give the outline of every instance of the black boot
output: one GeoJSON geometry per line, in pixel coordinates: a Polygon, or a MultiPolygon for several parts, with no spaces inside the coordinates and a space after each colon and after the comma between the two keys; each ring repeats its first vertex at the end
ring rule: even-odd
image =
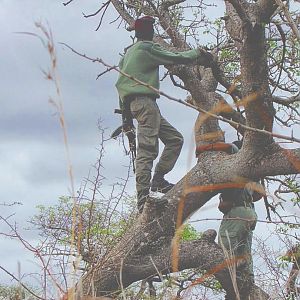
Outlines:
{"type": "Polygon", "coordinates": [[[166,180],[164,179],[164,175],[157,173],[155,174],[154,175],[151,184],[151,191],[154,192],[160,192],[165,194],[166,193],[171,190],[174,186],[174,184],[170,183],[166,180]]]}

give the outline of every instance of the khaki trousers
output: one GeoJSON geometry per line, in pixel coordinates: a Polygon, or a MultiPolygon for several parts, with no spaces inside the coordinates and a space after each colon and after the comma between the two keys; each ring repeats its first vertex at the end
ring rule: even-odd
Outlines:
{"type": "Polygon", "coordinates": [[[250,289],[254,282],[253,262],[251,253],[253,232],[257,222],[257,215],[254,208],[246,206],[238,206],[232,208],[229,212],[224,215],[219,231],[218,240],[222,248],[223,246],[232,258],[237,257],[242,258],[243,262],[240,268],[237,263],[237,283],[239,290],[241,299],[247,299],[250,289]]]}
{"type": "Polygon", "coordinates": [[[183,143],[183,136],[170,124],[161,116],[158,106],[155,100],[146,96],[137,96],[130,104],[132,115],[138,122],[137,134],[138,148],[137,146],[136,169],[136,186],[138,198],[138,203],[145,200],[142,198],[148,195],[151,181],[151,172],[153,165],[153,161],[157,158],[159,151],[159,138],[165,146],[161,156],[155,168],[155,173],[166,174],[174,167],[180,153],[183,143]]]}

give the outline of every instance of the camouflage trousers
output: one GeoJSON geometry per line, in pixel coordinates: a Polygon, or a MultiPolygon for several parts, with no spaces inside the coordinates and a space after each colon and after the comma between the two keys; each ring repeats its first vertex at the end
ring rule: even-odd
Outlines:
{"type": "Polygon", "coordinates": [[[151,177],[151,173],[153,165],[153,161],[157,158],[159,151],[159,138],[164,145],[164,148],[160,158],[155,168],[155,173],[166,174],[174,167],[180,153],[183,143],[183,136],[170,124],[162,117],[156,101],[150,97],[144,96],[137,96],[130,104],[132,115],[138,122],[137,134],[138,148],[137,146],[136,169],[136,186],[138,198],[138,202],[148,195],[150,187],[151,177]]]}
{"type": "Polygon", "coordinates": [[[255,228],[257,220],[255,209],[249,206],[240,206],[234,207],[227,213],[223,217],[219,231],[218,239],[220,245],[229,256],[229,259],[233,258],[236,262],[235,263],[236,267],[237,283],[241,299],[248,299],[249,292],[254,282],[253,264],[251,252],[253,232],[255,228]]]}

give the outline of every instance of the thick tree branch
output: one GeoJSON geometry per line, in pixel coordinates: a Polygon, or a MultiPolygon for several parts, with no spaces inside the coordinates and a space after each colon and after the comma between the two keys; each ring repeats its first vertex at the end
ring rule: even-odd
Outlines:
{"type": "MultiPolygon", "coordinates": [[[[124,236],[122,241],[113,249],[109,256],[102,259],[95,268],[87,273],[83,279],[83,286],[85,293],[90,294],[93,281],[98,295],[118,290],[119,284],[119,276],[111,274],[119,274],[120,265],[123,260],[123,273],[130,264],[130,273],[123,276],[123,285],[126,286],[138,279],[142,279],[141,272],[147,271],[143,276],[147,277],[157,271],[153,269],[153,264],[149,263],[150,255],[154,261],[159,271],[183,269],[180,255],[184,250],[176,251],[178,245],[176,228],[180,228],[181,224],[189,217],[191,213],[203,206],[208,200],[222,189],[226,188],[227,184],[236,182],[240,178],[257,178],[266,176],[270,174],[276,175],[298,173],[300,169],[300,149],[285,151],[275,144],[269,149],[261,149],[261,157],[245,148],[235,155],[229,155],[222,153],[204,152],[199,158],[198,164],[169,192],[163,198],[168,199],[169,203],[163,210],[158,210],[147,202],[143,213],[128,232],[124,236]],[[172,262],[165,257],[163,261],[159,261],[165,252],[169,256],[172,251],[172,262]]],[[[185,268],[193,267],[192,263],[203,259],[192,256],[190,263],[185,259],[185,268]]],[[[214,259],[219,263],[216,246],[210,245],[209,250],[213,255],[214,259]]],[[[206,246],[202,243],[201,250],[196,251],[201,257],[206,246]]],[[[210,270],[212,266],[203,265],[210,270]]],[[[223,280],[229,280],[226,275],[223,280]]],[[[228,289],[227,284],[223,287],[228,289]]],[[[223,272],[227,272],[224,268],[223,272]]]]}
{"type": "Polygon", "coordinates": [[[187,0],[167,0],[163,1],[162,5],[164,8],[168,8],[175,5],[185,2],[187,0]]]}
{"type": "Polygon", "coordinates": [[[115,8],[116,10],[122,17],[126,22],[126,23],[130,25],[133,24],[134,20],[134,19],[125,9],[119,0],[111,0],[111,2],[115,8]]]}
{"type": "Polygon", "coordinates": [[[260,21],[262,22],[269,23],[272,16],[278,7],[275,0],[260,0],[257,2],[258,8],[259,6],[260,17],[260,21]]]}
{"type": "MultiPolygon", "coordinates": [[[[240,112],[232,108],[232,106],[227,103],[223,97],[219,96],[221,105],[225,107],[224,108],[220,113],[221,116],[225,118],[233,121],[239,124],[245,125],[246,124],[246,120],[240,112]],[[227,106],[227,110],[226,108],[227,106]]],[[[245,128],[237,126],[238,127],[234,127],[235,129],[243,135],[245,131],[245,128]]],[[[234,126],[233,123],[232,126],[234,126]]]]}
{"type": "MultiPolygon", "coordinates": [[[[155,252],[139,256],[129,257],[123,261],[122,268],[122,286],[127,287],[132,283],[142,279],[146,279],[155,276],[184,270],[186,269],[197,268],[208,271],[204,276],[195,280],[187,289],[192,289],[195,285],[199,284],[214,275],[225,288],[227,294],[233,298],[235,294],[228,268],[229,266],[232,267],[238,262],[238,259],[231,258],[225,259],[222,249],[214,242],[217,233],[213,230],[209,230],[205,232],[200,240],[181,242],[178,249],[178,269],[174,270],[172,261],[174,260],[173,250],[170,244],[163,245],[155,252]]],[[[98,287],[96,295],[109,295],[108,284],[114,285],[110,279],[119,277],[118,268],[114,268],[103,273],[107,279],[104,285],[98,287]]],[[[262,297],[258,299],[268,299],[267,294],[257,287],[253,287],[253,293],[255,296],[259,292],[262,297]]],[[[118,286],[111,286],[112,291],[120,292],[121,284],[117,280],[113,282],[118,286]]],[[[253,300],[258,298],[251,297],[253,300]]]]}
{"type": "Polygon", "coordinates": [[[242,22],[244,27],[249,29],[250,27],[251,29],[251,22],[249,17],[247,13],[247,4],[246,6],[245,1],[242,5],[240,1],[241,0],[227,0],[234,8],[240,18],[242,22]]]}
{"type": "Polygon", "coordinates": [[[274,102],[285,106],[288,106],[297,102],[300,102],[300,95],[295,95],[297,96],[293,96],[288,98],[283,98],[278,96],[274,96],[273,99],[274,102]]]}
{"type": "Polygon", "coordinates": [[[277,144],[273,144],[272,146],[267,149],[262,149],[268,154],[265,157],[257,162],[256,170],[254,172],[261,178],[268,176],[284,175],[293,174],[300,174],[300,149],[284,149],[280,148],[277,144]]]}
{"type": "MultiPolygon", "coordinates": [[[[139,279],[151,276],[157,272],[150,260],[150,255],[155,263],[157,269],[161,272],[173,271],[174,262],[170,260],[170,252],[174,253],[169,241],[173,238],[176,222],[178,225],[178,213],[182,215],[180,223],[184,220],[194,211],[208,201],[221,187],[218,183],[223,182],[233,182],[236,175],[245,176],[264,176],[270,172],[280,174],[286,172],[290,173],[297,170],[286,156],[283,162],[289,166],[289,170],[277,161],[283,158],[284,150],[279,152],[279,147],[275,147],[269,151],[277,151],[262,159],[248,158],[243,151],[235,156],[220,154],[204,153],[199,162],[184,179],[177,184],[175,188],[165,196],[170,202],[164,211],[157,211],[147,203],[143,214],[108,258],[99,263],[99,271],[95,270],[88,273],[83,279],[85,291],[89,291],[91,280],[95,282],[98,295],[118,290],[119,282],[118,275],[121,258],[123,259],[123,272],[129,271],[122,276],[124,280],[123,285],[126,286],[139,279]],[[205,167],[209,158],[211,162],[210,166],[218,166],[212,169],[205,167]],[[211,193],[215,185],[216,191],[211,193]],[[117,275],[112,276],[113,272],[117,275]]],[[[190,254],[185,259],[183,255],[186,244],[180,245],[177,265],[179,270],[193,267],[202,263],[201,267],[210,270],[215,266],[225,263],[219,248],[215,245],[202,243],[195,253],[187,245],[186,252],[190,254]],[[206,248],[212,256],[212,260],[207,259],[206,248]]],[[[228,280],[225,267],[220,271],[224,272],[224,281],[228,280]]],[[[296,150],[293,155],[300,158],[300,150],[296,150]]],[[[217,278],[222,282],[222,275],[216,274],[217,278]]],[[[226,289],[230,290],[230,285],[223,283],[226,289]]],[[[176,256],[172,255],[172,260],[176,260],[176,256]]]]}
{"type": "Polygon", "coordinates": [[[172,21],[173,21],[171,17],[168,8],[171,6],[167,4],[165,5],[163,4],[159,9],[159,13],[158,17],[159,17],[160,24],[162,27],[166,32],[171,39],[172,43],[176,48],[183,49],[188,49],[190,48],[188,44],[186,42],[184,36],[179,33],[174,26],[172,21]]]}

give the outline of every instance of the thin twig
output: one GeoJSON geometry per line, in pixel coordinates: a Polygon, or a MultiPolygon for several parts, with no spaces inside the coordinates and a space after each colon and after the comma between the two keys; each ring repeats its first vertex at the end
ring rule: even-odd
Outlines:
{"type": "Polygon", "coordinates": [[[280,24],[275,23],[275,25],[277,28],[280,34],[283,45],[282,56],[280,64],[281,64],[277,81],[277,83],[274,87],[271,93],[273,96],[273,94],[275,91],[280,82],[281,77],[283,69],[283,65],[285,61],[286,49],[286,38],[283,30],[280,24]]]}
{"type": "Polygon", "coordinates": [[[97,75],[96,80],[97,80],[103,75],[111,71],[113,68],[107,68],[106,70],[101,73],[97,75]]]}
{"type": "Polygon", "coordinates": [[[95,16],[100,13],[102,9],[106,7],[111,1],[112,0],[110,0],[106,2],[94,13],[87,15],[83,13],[83,15],[86,19],[87,18],[95,16]]]}
{"type": "Polygon", "coordinates": [[[286,5],[280,0],[275,0],[275,1],[280,8],[281,8],[287,19],[295,36],[298,40],[299,43],[300,41],[300,34],[296,24],[295,23],[286,5]]]}
{"type": "Polygon", "coordinates": [[[63,3],[64,6],[66,6],[75,0],[70,0],[68,1],[63,3]]]}
{"type": "Polygon", "coordinates": [[[39,299],[46,300],[46,299],[41,297],[36,294],[25,285],[14,275],[7,270],[3,267],[0,264],[0,269],[2,270],[15,280],[26,290],[32,295],[37,298],[39,299]]]}
{"type": "Polygon", "coordinates": [[[80,53],[65,43],[59,43],[69,48],[73,52],[78,55],[93,62],[98,62],[107,67],[112,69],[129,78],[137,83],[146,87],[158,94],[164,96],[170,100],[174,101],[196,110],[209,116],[215,118],[219,120],[227,123],[231,125],[237,129],[243,128],[243,129],[255,132],[274,137],[282,139],[300,143],[300,139],[293,136],[287,136],[275,133],[261,129],[255,128],[233,121],[221,116],[212,113],[201,108],[186,102],[184,100],[176,98],[165,93],[149,85],[120,70],[117,66],[110,65],[105,62],[99,58],[92,58],[80,53]]]}

